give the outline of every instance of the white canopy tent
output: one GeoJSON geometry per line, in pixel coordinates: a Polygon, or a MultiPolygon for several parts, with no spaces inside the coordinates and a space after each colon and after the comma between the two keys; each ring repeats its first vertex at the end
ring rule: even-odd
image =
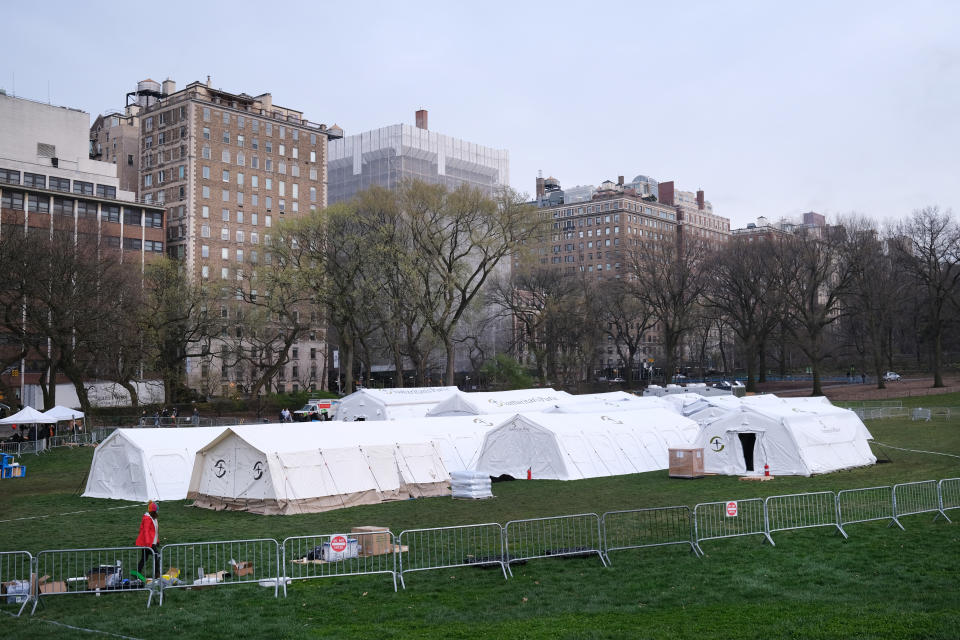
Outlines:
{"type": "Polygon", "coordinates": [[[99,444],[95,450],[83,496],[88,497],[140,501],[153,499],[168,500],[180,500],[186,498],[195,455],[198,450],[224,431],[227,427],[198,427],[194,428],[149,428],[117,429],[99,444]]]}
{"type": "Polygon", "coordinates": [[[493,426],[492,420],[472,418],[378,421],[332,430],[329,423],[303,423],[231,427],[197,452],[188,493],[197,506],[215,509],[245,510],[265,514],[289,514],[325,511],[338,508],[404,498],[450,495],[449,465],[461,470],[472,460],[486,430],[493,426]]]}
{"type": "Polygon", "coordinates": [[[766,464],[773,475],[810,475],[875,464],[876,460],[867,441],[873,438],[864,424],[852,411],[817,402],[793,402],[789,399],[766,400],[750,403],[744,402],[742,407],[705,423],[695,444],[704,449],[704,470],[709,473],[736,475],[763,473],[766,464]]]}
{"type": "Polygon", "coordinates": [[[546,410],[559,403],[569,401],[577,396],[549,388],[490,392],[475,392],[471,393],[457,392],[439,403],[426,413],[427,417],[509,414],[520,412],[533,412],[546,410]]]}
{"type": "Polygon", "coordinates": [[[58,405],[44,412],[44,415],[55,418],[58,421],[64,421],[82,419],[85,417],[83,412],[63,406],[58,405]]]}
{"type": "Polygon", "coordinates": [[[417,418],[425,416],[429,410],[441,401],[460,391],[454,385],[445,387],[417,387],[405,388],[361,389],[343,398],[337,407],[336,420],[341,421],[374,420],[395,420],[405,418],[417,418]]]}
{"type": "Polygon", "coordinates": [[[31,407],[27,406],[16,413],[0,420],[0,425],[42,424],[55,424],[59,419],[47,415],[31,407]]]}
{"type": "Polygon", "coordinates": [[[644,472],[669,468],[668,449],[672,447],[690,447],[698,432],[698,424],[667,409],[651,408],[642,410],[600,414],[525,413],[516,415],[487,433],[475,469],[493,476],[507,475],[523,479],[529,469],[533,478],[568,480],[644,472]]]}

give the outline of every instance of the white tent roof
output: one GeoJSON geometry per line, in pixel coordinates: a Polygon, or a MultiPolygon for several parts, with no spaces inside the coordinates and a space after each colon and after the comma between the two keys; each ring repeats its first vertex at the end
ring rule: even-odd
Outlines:
{"type": "Polygon", "coordinates": [[[654,408],[673,410],[672,405],[655,396],[638,397],[632,395],[630,399],[615,400],[591,399],[597,396],[603,396],[607,394],[586,394],[573,396],[569,401],[563,401],[543,411],[549,413],[604,413],[626,411],[633,411],[654,408]]]}
{"type": "Polygon", "coordinates": [[[549,388],[492,392],[475,392],[471,393],[457,392],[432,408],[426,415],[430,417],[443,416],[505,414],[533,411],[540,411],[551,408],[558,403],[568,401],[576,396],[549,388]]]}
{"type": "Polygon", "coordinates": [[[55,423],[59,420],[50,416],[28,406],[16,413],[0,420],[0,425],[25,424],[51,424],[55,423]]]}
{"type": "Polygon", "coordinates": [[[186,498],[196,451],[222,433],[226,427],[196,427],[192,428],[145,428],[117,429],[96,447],[83,496],[87,497],[142,501],[153,499],[168,500],[180,500],[186,498]]]}
{"type": "Polygon", "coordinates": [[[62,421],[79,419],[84,417],[84,413],[77,410],[57,405],[43,414],[54,418],[58,421],[62,421]]]}
{"type": "Polygon", "coordinates": [[[354,421],[361,417],[368,421],[423,417],[429,409],[458,391],[454,385],[444,387],[425,387],[370,389],[359,390],[343,398],[338,405],[336,413],[336,421],[354,421]]]}
{"type": "MultiPolygon", "coordinates": [[[[345,428],[331,428],[330,423],[303,423],[230,427],[197,452],[188,493],[202,507],[248,510],[259,513],[296,513],[325,511],[330,509],[402,498],[449,494],[449,474],[440,452],[441,446],[415,427],[428,420],[388,422],[365,422],[345,428]]],[[[435,429],[456,430],[459,426],[448,420],[439,420],[435,429]]],[[[456,421],[465,429],[469,419],[456,421]]]]}
{"type": "Polygon", "coordinates": [[[767,399],[750,403],[744,402],[741,408],[706,423],[697,439],[697,446],[704,448],[704,469],[710,473],[733,474],[762,473],[766,464],[773,475],[809,475],[874,464],[876,459],[867,443],[872,437],[863,422],[851,411],[820,402],[794,402],[790,399],[767,399]],[[747,469],[747,460],[752,457],[753,469],[747,469]]]}
{"type": "Polygon", "coordinates": [[[493,476],[508,475],[522,479],[530,468],[533,479],[556,479],[567,480],[643,472],[669,468],[668,449],[672,447],[690,447],[698,432],[698,424],[667,409],[651,408],[646,410],[598,414],[525,413],[516,415],[487,433],[475,469],[493,476]]]}

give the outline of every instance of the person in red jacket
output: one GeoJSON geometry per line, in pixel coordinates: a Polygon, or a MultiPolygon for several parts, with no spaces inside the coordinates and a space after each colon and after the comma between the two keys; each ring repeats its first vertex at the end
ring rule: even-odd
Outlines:
{"type": "Polygon", "coordinates": [[[137,571],[142,574],[144,565],[149,554],[147,549],[152,549],[154,556],[154,578],[159,577],[160,573],[160,565],[158,525],[158,504],[154,501],[149,501],[147,511],[142,517],[138,536],[136,540],[135,545],[139,547],[143,547],[141,558],[138,564],[137,571]]]}

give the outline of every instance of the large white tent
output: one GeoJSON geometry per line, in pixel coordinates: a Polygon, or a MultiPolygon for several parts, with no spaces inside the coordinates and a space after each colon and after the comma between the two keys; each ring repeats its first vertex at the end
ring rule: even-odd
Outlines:
{"type": "Polygon", "coordinates": [[[650,408],[641,410],[598,414],[525,413],[516,415],[487,433],[475,469],[493,476],[507,475],[517,478],[526,477],[528,468],[534,479],[553,479],[568,480],[644,472],[669,468],[668,449],[674,447],[690,447],[699,430],[696,423],[667,409],[650,408]]]}
{"type": "Polygon", "coordinates": [[[84,413],[81,411],[58,405],[42,413],[47,416],[55,418],[58,421],[64,421],[80,419],[84,419],[84,413]]]}
{"type": "Polygon", "coordinates": [[[569,401],[577,397],[569,393],[547,388],[492,392],[477,392],[467,393],[458,391],[432,408],[426,415],[430,417],[506,414],[541,411],[551,408],[559,403],[569,401]]]}
{"type": "Polygon", "coordinates": [[[614,397],[605,397],[613,394],[584,394],[576,395],[543,411],[547,413],[605,413],[625,411],[633,411],[651,408],[673,409],[672,405],[655,396],[641,397],[625,394],[629,398],[614,397]]]}
{"type": "Polygon", "coordinates": [[[344,507],[414,497],[449,495],[449,470],[463,469],[474,460],[483,435],[495,423],[485,418],[470,417],[367,422],[333,429],[331,423],[303,423],[231,427],[197,452],[188,494],[197,506],[215,509],[245,510],[265,514],[289,514],[324,511],[344,507]]]}
{"type": "Polygon", "coordinates": [[[226,427],[197,427],[193,428],[143,428],[117,429],[99,444],[95,450],[83,496],[87,497],[142,501],[153,499],[168,500],[180,500],[186,498],[196,452],[224,431],[226,427]]]}
{"type": "Polygon", "coordinates": [[[336,420],[341,421],[374,420],[395,420],[405,418],[418,418],[423,416],[438,403],[460,391],[454,385],[445,387],[417,387],[405,388],[361,389],[343,398],[337,407],[336,420]]]}
{"type": "Polygon", "coordinates": [[[744,402],[739,410],[734,410],[705,423],[695,444],[704,449],[704,470],[709,473],[736,475],[763,473],[766,464],[773,475],[809,475],[874,464],[876,460],[867,442],[873,438],[856,413],[818,401],[769,398],[752,402],[744,402]]]}

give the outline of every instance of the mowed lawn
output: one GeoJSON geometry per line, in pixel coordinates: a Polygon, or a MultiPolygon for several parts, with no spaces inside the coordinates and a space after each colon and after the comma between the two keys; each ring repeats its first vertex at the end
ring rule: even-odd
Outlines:
{"type": "MultiPolygon", "coordinates": [[[[532,560],[514,567],[514,577],[505,581],[498,569],[459,568],[407,574],[405,590],[395,593],[387,575],[293,582],[287,598],[273,599],[271,590],[252,585],[225,586],[202,591],[168,590],[163,607],[145,608],[146,593],[48,596],[33,618],[0,615],[0,638],[104,638],[43,621],[50,621],[137,638],[695,638],[960,638],[960,526],[924,514],[904,517],[905,532],[881,522],[848,525],[849,541],[827,528],[775,533],[776,548],[761,542],[761,536],[702,542],[706,557],[697,558],[682,546],[611,552],[612,567],[604,568],[597,558],[532,560]]],[[[666,471],[573,482],[521,481],[494,484],[495,499],[475,502],[440,498],[420,499],[299,516],[267,516],[199,510],[182,501],[161,504],[161,543],[291,536],[340,532],[362,524],[388,526],[396,533],[406,529],[660,506],[826,490],[887,485],[899,482],[960,477],[960,458],[874,447],[879,457],[890,460],[872,467],[810,478],[780,478],[768,483],[739,482],[736,478],[669,479],[666,471]]],[[[79,498],[93,449],[84,448],[23,457],[27,478],[0,482],[0,550],[39,550],[132,545],[144,505],[79,498]]],[[[960,455],[960,419],[919,423],[906,420],[868,422],[876,441],[903,448],[960,455]]],[[[2,611],[15,612],[14,604],[0,604],[2,611]]],[[[957,396],[941,404],[960,406],[957,396]]]]}

